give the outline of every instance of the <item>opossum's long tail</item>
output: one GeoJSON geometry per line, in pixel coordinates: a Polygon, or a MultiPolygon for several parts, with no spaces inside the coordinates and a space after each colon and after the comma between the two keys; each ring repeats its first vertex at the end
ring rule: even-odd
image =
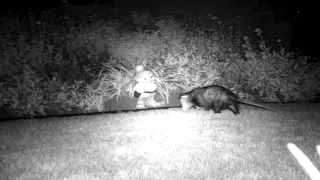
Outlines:
{"type": "Polygon", "coordinates": [[[260,104],[254,103],[249,101],[241,100],[238,99],[237,101],[240,103],[246,104],[258,107],[270,110],[275,112],[280,113],[280,112],[276,110],[266,106],[264,106],[260,104]]]}

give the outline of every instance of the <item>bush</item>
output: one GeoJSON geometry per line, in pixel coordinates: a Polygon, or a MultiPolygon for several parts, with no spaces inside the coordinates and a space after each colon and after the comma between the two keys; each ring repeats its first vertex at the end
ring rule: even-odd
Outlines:
{"type": "Polygon", "coordinates": [[[280,39],[278,49],[274,50],[268,47],[260,29],[255,30],[259,41],[254,42],[248,37],[242,37],[238,24],[226,25],[216,17],[211,15],[194,19],[177,19],[171,16],[162,16],[155,18],[146,13],[133,13],[130,17],[130,26],[126,26],[128,19],[124,21],[95,21],[73,16],[67,13],[57,21],[44,19],[37,20],[29,11],[28,18],[13,15],[2,18],[2,29],[0,49],[1,53],[0,66],[0,106],[4,107],[18,116],[29,115],[33,116],[50,114],[52,110],[62,113],[73,111],[89,112],[96,111],[103,111],[106,103],[113,98],[132,97],[133,75],[133,68],[137,65],[143,65],[154,72],[159,93],[169,104],[170,94],[175,91],[187,91],[199,86],[214,84],[222,85],[238,92],[240,98],[274,102],[282,102],[304,100],[314,97],[320,88],[319,62],[309,63],[310,57],[302,57],[295,53],[288,52],[280,39]],[[8,28],[8,22],[17,22],[15,28],[8,28]]]}

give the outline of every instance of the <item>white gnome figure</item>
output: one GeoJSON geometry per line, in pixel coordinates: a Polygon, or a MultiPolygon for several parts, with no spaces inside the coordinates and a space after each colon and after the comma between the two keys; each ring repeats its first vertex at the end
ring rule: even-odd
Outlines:
{"type": "Polygon", "coordinates": [[[147,106],[156,107],[163,106],[165,102],[158,102],[154,99],[155,95],[155,91],[157,90],[157,86],[155,83],[155,78],[153,72],[144,68],[142,65],[138,65],[135,69],[135,74],[134,78],[136,82],[136,83],[133,89],[134,89],[134,97],[138,98],[137,105],[136,103],[136,108],[140,108],[138,109],[144,108],[147,106]]]}

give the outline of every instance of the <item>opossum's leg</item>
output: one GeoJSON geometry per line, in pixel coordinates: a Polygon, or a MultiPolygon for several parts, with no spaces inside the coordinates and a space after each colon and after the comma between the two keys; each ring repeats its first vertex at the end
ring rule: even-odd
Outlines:
{"type": "Polygon", "coordinates": [[[233,115],[238,115],[239,113],[239,111],[231,108],[227,108],[230,110],[235,114],[233,115]]]}
{"type": "Polygon", "coordinates": [[[210,111],[208,110],[212,109],[210,105],[207,103],[202,107],[206,110],[204,111],[210,111]]]}
{"type": "Polygon", "coordinates": [[[216,113],[221,113],[221,112],[220,108],[215,108],[214,111],[216,113]]]}
{"type": "Polygon", "coordinates": [[[230,110],[236,115],[240,114],[239,113],[239,108],[238,110],[237,105],[233,104],[232,104],[227,108],[230,110]]]}
{"type": "Polygon", "coordinates": [[[232,101],[231,105],[228,107],[232,109],[231,111],[236,115],[240,114],[239,109],[239,104],[237,102],[233,101],[232,101]]]}
{"type": "Polygon", "coordinates": [[[211,108],[212,110],[212,105],[209,103],[205,103],[203,106],[203,107],[205,111],[210,111],[211,108]]]}
{"type": "Polygon", "coordinates": [[[213,109],[215,113],[221,113],[221,109],[219,103],[213,103],[212,108],[213,109]]]}

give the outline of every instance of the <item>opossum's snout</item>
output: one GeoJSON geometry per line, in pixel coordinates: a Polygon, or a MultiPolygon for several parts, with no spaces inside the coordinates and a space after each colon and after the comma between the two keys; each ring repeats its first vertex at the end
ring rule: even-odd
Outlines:
{"type": "Polygon", "coordinates": [[[180,100],[180,103],[182,107],[182,110],[188,110],[193,107],[193,103],[189,101],[191,100],[190,99],[189,95],[181,95],[179,96],[180,100]]]}

